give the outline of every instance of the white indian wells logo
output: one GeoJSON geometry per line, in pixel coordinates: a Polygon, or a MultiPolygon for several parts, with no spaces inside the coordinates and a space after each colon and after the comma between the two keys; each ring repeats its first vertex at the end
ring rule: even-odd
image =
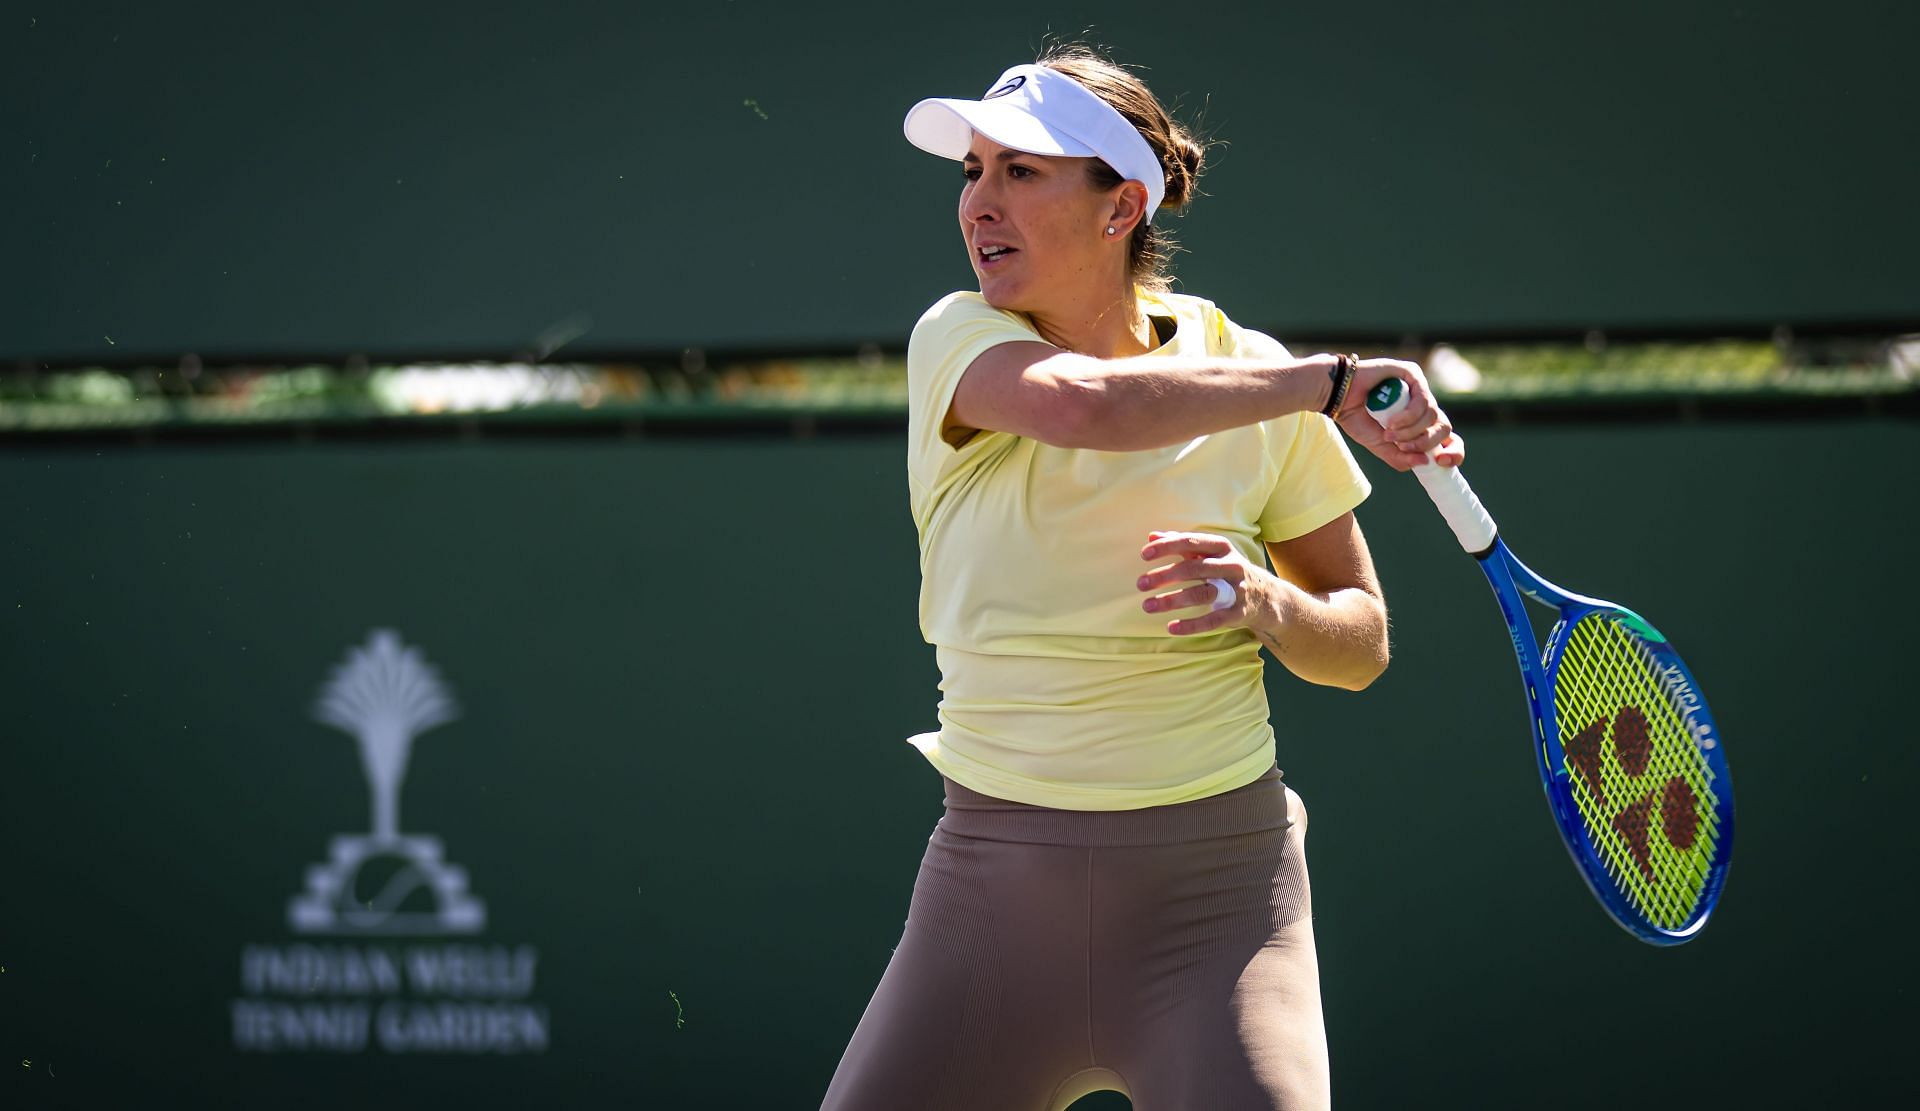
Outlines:
{"type": "Polygon", "coordinates": [[[366,646],[351,650],[348,659],[336,668],[315,707],[315,718],[355,736],[371,788],[372,833],[333,837],[329,863],[308,869],[308,891],[294,897],[288,907],[289,926],[297,933],[401,934],[412,933],[461,934],[484,929],[485,905],[467,893],[465,871],[444,863],[441,841],[426,835],[402,836],[398,830],[399,793],[415,736],[458,717],[456,704],[417,649],[403,647],[393,630],[376,630],[366,646]],[[402,909],[425,887],[433,896],[425,910],[402,909]],[[377,871],[381,873],[376,890],[365,890],[377,871]]]}
{"type": "Polygon", "coordinates": [[[488,922],[484,902],[469,893],[466,870],[448,863],[438,837],[400,831],[399,797],[413,743],[422,733],[457,719],[459,707],[433,667],[391,629],[377,629],[334,670],[313,708],[315,718],[354,737],[370,787],[371,831],[332,837],[327,862],[307,867],[306,887],[287,902],[286,922],[292,932],[318,941],[245,946],[240,962],[243,997],[232,1002],[235,1048],[255,1052],[362,1052],[372,1045],[391,1053],[542,1053],[549,1045],[547,1008],[530,1000],[538,956],[535,947],[426,940],[480,934],[488,922]],[[373,939],[413,937],[406,945],[373,939]]]}

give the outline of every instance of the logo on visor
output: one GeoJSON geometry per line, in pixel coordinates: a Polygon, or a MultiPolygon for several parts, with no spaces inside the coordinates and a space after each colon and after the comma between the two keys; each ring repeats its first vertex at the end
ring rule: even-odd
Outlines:
{"type": "Polygon", "coordinates": [[[1026,83],[1027,77],[1022,75],[1013,78],[1005,84],[986,94],[982,99],[993,99],[1011,94],[1019,89],[1026,83]]]}

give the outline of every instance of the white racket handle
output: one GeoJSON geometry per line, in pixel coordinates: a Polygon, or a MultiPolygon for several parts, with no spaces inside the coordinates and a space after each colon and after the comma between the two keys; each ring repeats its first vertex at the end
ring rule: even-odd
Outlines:
{"type": "MultiPolygon", "coordinates": [[[[1497,534],[1497,527],[1456,466],[1444,467],[1431,462],[1435,453],[1428,451],[1430,463],[1413,466],[1414,473],[1464,549],[1477,557],[1491,549],[1497,534]]],[[[1365,402],[1366,411],[1384,427],[1388,418],[1402,411],[1408,403],[1408,394],[1404,382],[1389,377],[1368,393],[1365,402]]]]}

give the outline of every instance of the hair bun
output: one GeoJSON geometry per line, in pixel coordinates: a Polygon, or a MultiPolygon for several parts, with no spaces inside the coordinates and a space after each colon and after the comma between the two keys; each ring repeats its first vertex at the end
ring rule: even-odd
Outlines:
{"type": "Polygon", "coordinates": [[[1163,206],[1175,209],[1183,208],[1191,199],[1196,189],[1196,183],[1205,162],[1205,149],[1184,129],[1176,126],[1169,137],[1171,162],[1167,169],[1167,179],[1163,206]]]}

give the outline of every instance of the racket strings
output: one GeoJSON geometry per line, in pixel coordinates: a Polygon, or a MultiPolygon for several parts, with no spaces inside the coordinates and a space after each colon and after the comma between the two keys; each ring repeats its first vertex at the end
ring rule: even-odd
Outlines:
{"type": "Polygon", "coordinates": [[[1662,664],[1641,640],[1608,615],[1596,612],[1581,618],[1570,630],[1553,679],[1553,701],[1571,789],[1591,841],[1617,887],[1647,920],[1664,928],[1679,928],[1691,920],[1711,872],[1720,835],[1712,770],[1695,745],[1682,711],[1662,679],[1662,664]]]}

